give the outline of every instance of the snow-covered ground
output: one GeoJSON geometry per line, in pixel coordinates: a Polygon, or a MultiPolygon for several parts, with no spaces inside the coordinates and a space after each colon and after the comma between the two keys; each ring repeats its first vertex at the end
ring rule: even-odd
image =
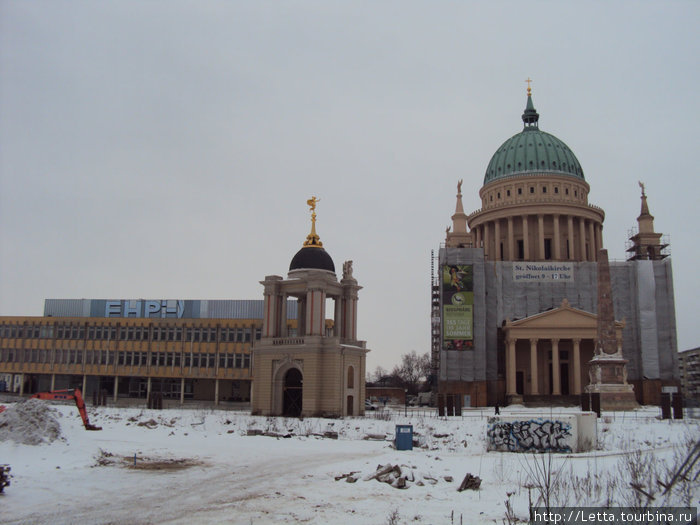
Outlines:
{"type": "MultiPolygon", "coordinates": [[[[134,408],[88,408],[91,422],[104,428],[94,432],[85,431],[73,405],[53,405],[45,419],[58,419],[61,437],[49,443],[34,445],[17,443],[26,432],[51,433],[51,428],[11,429],[10,417],[22,408],[12,402],[0,417],[0,462],[11,465],[12,483],[0,497],[0,522],[10,524],[44,523],[49,524],[219,523],[262,524],[268,523],[355,524],[415,523],[503,523],[508,499],[516,516],[524,520],[528,513],[528,497],[537,498],[533,472],[551,458],[560,480],[556,503],[574,505],[625,504],[631,464],[656,465],[658,472],[672,470],[674,459],[687,454],[687,442],[700,436],[697,420],[660,421],[658,407],[611,414],[598,421],[598,448],[590,453],[541,455],[486,452],[487,411],[474,410],[459,418],[438,418],[423,410],[404,415],[403,409],[347,419],[294,419],[255,417],[245,413],[220,410],[186,409],[156,411],[134,408]],[[396,451],[392,445],[396,424],[411,424],[420,446],[410,451],[396,451]],[[404,490],[371,478],[379,466],[398,465],[408,481],[404,490]],[[482,478],[480,490],[457,490],[467,473],[482,478]],[[254,435],[257,430],[271,435],[254,435]]],[[[527,410],[520,407],[505,407],[501,413],[527,412],[527,417],[556,415],[556,410],[527,410]]],[[[689,497],[698,506],[697,486],[691,494],[673,496],[677,505],[689,497]]]]}

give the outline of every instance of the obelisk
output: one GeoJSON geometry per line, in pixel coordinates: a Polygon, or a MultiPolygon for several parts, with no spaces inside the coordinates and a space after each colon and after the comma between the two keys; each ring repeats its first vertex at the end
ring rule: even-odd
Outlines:
{"type": "Polygon", "coordinates": [[[627,382],[626,364],[628,361],[622,356],[622,339],[618,338],[614,316],[610,270],[607,250],[603,249],[599,251],[598,264],[598,291],[597,336],[595,344],[594,357],[589,363],[589,372],[590,384],[585,387],[586,393],[600,393],[601,408],[607,410],[623,410],[635,408],[639,406],[635,398],[633,386],[627,382]]]}

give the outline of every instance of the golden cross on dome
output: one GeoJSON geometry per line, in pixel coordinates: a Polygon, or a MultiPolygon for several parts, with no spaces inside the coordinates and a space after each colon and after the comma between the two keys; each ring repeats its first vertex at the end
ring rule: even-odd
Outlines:
{"type": "Polygon", "coordinates": [[[528,84],[527,93],[529,97],[531,94],[531,85],[532,80],[528,77],[525,82],[528,84]]]}

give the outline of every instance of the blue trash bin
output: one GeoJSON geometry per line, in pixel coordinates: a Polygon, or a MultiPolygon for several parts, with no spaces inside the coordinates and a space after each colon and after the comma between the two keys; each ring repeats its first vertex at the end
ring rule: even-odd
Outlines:
{"type": "Polygon", "coordinates": [[[397,450],[412,450],[413,446],[413,429],[412,425],[396,425],[395,436],[395,446],[397,450]]]}

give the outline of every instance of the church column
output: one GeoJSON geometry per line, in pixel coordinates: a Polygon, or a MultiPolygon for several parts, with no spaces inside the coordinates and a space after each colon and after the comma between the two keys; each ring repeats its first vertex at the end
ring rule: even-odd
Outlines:
{"type": "Polygon", "coordinates": [[[597,255],[603,247],[602,236],[602,224],[598,223],[596,226],[596,258],[597,260],[597,255]]]}
{"type": "Polygon", "coordinates": [[[524,260],[530,260],[529,247],[529,243],[528,220],[528,216],[524,214],[522,218],[523,224],[523,238],[524,260]]]}
{"type": "Polygon", "coordinates": [[[304,296],[302,296],[297,299],[297,335],[302,336],[306,335],[306,300],[304,296]]]}
{"type": "Polygon", "coordinates": [[[508,247],[508,259],[512,261],[516,259],[514,248],[513,220],[512,216],[507,219],[508,223],[507,228],[508,241],[507,239],[508,247]]]}
{"type": "Polygon", "coordinates": [[[503,256],[501,249],[500,223],[500,219],[496,219],[494,222],[494,248],[495,246],[494,253],[494,260],[502,260],[503,256]]]}
{"type": "Polygon", "coordinates": [[[574,390],[573,394],[577,395],[581,393],[581,374],[580,351],[580,339],[573,339],[573,361],[574,383],[574,390]]]}
{"type": "Polygon", "coordinates": [[[531,338],[530,341],[530,364],[531,386],[531,395],[539,395],[538,374],[537,346],[538,340],[537,338],[531,338]]]}
{"type": "Polygon", "coordinates": [[[353,285],[344,285],[342,292],[342,309],[343,329],[341,333],[341,337],[355,341],[357,340],[357,292],[359,288],[353,285]]]}
{"type": "Polygon", "coordinates": [[[538,217],[538,256],[539,260],[545,260],[545,253],[544,230],[544,218],[543,214],[538,214],[537,219],[538,217]]]}
{"type": "Polygon", "coordinates": [[[484,254],[486,259],[489,259],[490,252],[490,248],[489,244],[490,242],[489,227],[489,223],[485,222],[483,226],[484,230],[484,254]]]}
{"type": "Polygon", "coordinates": [[[476,248],[481,248],[482,232],[481,234],[482,228],[481,226],[477,226],[475,229],[476,233],[476,248]]]}
{"type": "Polygon", "coordinates": [[[506,375],[507,376],[506,383],[506,395],[517,395],[516,386],[516,362],[515,353],[516,339],[508,339],[507,342],[506,375]]]}
{"type": "Polygon", "coordinates": [[[345,293],[346,295],[343,301],[343,323],[345,327],[343,331],[343,336],[347,339],[352,339],[352,315],[354,310],[352,302],[352,298],[348,294],[346,289],[345,293]]]}
{"type": "Polygon", "coordinates": [[[264,337],[272,337],[274,332],[274,317],[273,296],[269,291],[264,294],[264,306],[263,329],[263,333],[262,331],[264,337]]]}
{"type": "Polygon", "coordinates": [[[357,341],[357,295],[354,295],[352,299],[352,331],[351,335],[353,341],[357,341]]]}
{"type": "Polygon", "coordinates": [[[553,383],[552,388],[552,395],[561,395],[561,383],[560,372],[559,351],[558,347],[559,339],[551,339],[552,349],[552,379],[553,383]]]}
{"type": "Polygon", "coordinates": [[[586,261],[590,259],[586,254],[585,231],[585,219],[581,217],[578,218],[579,226],[579,236],[581,257],[580,258],[581,261],[586,261]]]}
{"type": "Polygon", "coordinates": [[[553,258],[558,261],[562,259],[561,254],[561,245],[560,228],[560,224],[559,214],[553,214],[553,247],[554,251],[553,258]]]}
{"type": "Polygon", "coordinates": [[[324,335],[325,321],[325,293],[321,290],[308,290],[306,296],[306,308],[307,312],[306,323],[307,335],[324,335]]]}
{"type": "Polygon", "coordinates": [[[589,239],[590,261],[597,261],[597,251],[595,245],[595,226],[592,220],[589,220],[588,223],[589,229],[588,227],[589,232],[588,237],[589,235],[589,239]]]}
{"type": "Polygon", "coordinates": [[[287,328],[287,297],[286,293],[281,295],[280,316],[280,320],[279,337],[285,337],[288,335],[287,328]]]}
{"type": "Polygon", "coordinates": [[[569,237],[568,241],[569,251],[569,260],[572,261],[577,258],[575,256],[576,249],[574,246],[574,219],[570,214],[566,219],[566,224],[569,237]]]}
{"type": "Polygon", "coordinates": [[[349,318],[350,314],[348,311],[348,305],[349,301],[344,294],[341,300],[341,311],[342,325],[340,335],[341,339],[349,339],[349,318]]]}
{"type": "Polygon", "coordinates": [[[338,297],[334,297],[334,337],[342,337],[341,335],[343,323],[344,321],[342,315],[342,300],[341,296],[336,296],[338,297]]]}

